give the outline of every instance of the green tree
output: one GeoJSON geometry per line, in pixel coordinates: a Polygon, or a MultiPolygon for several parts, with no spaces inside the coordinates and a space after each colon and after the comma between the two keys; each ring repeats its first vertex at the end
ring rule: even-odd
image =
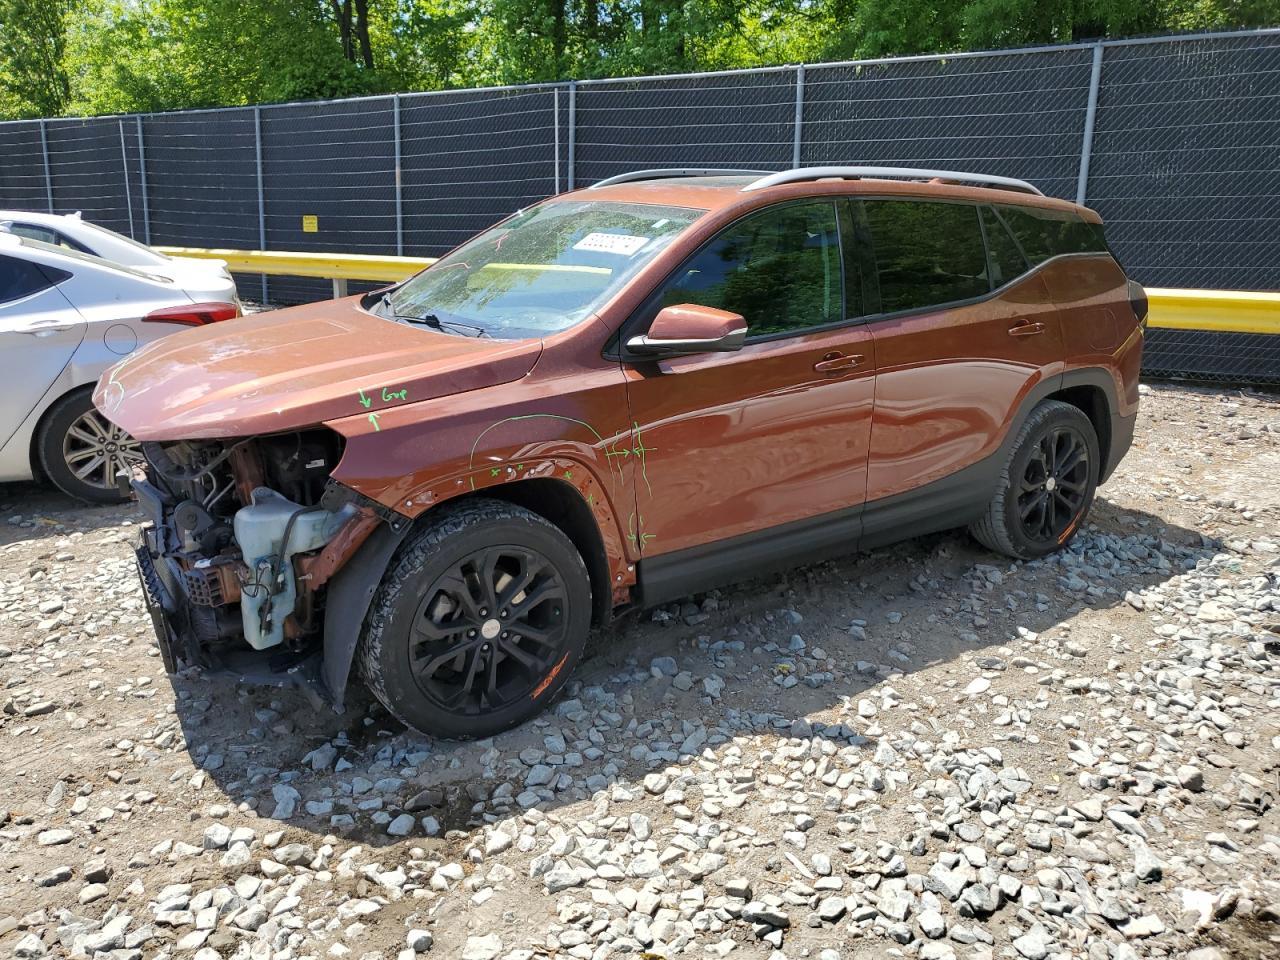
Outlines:
{"type": "Polygon", "coordinates": [[[73,73],[74,113],[146,111],[349,96],[377,89],[377,74],[348,58],[329,9],[312,0],[259,0],[251,5],[235,0],[95,0],[83,7],[69,36],[68,59],[73,73]]]}
{"type": "Polygon", "coordinates": [[[942,53],[1182,30],[1258,26],[1280,22],[1280,0],[877,0],[254,0],[0,0],[0,115],[7,117],[180,109],[509,83],[668,73],[920,53],[942,53]]]}
{"type": "Polygon", "coordinates": [[[0,82],[3,92],[3,106],[13,116],[56,116],[63,113],[71,97],[70,81],[64,62],[70,0],[0,0],[0,82]]]}

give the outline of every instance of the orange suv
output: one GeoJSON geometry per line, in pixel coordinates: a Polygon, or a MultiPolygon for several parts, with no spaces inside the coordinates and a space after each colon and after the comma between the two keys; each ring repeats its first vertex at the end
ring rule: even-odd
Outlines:
{"type": "Polygon", "coordinates": [[[1107,250],[1097,214],[1005,177],[899,168],[826,167],[785,171],[658,170],[622,175],[517,212],[403,283],[371,294],[228,321],[162,339],[109,370],[94,395],[101,412],[143,442],[147,470],[131,484],[150,520],[136,558],[168,670],[183,660],[251,682],[295,683],[340,709],[353,667],[388,710],[421,732],[456,737],[491,735],[536,713],[564,687],[594,622],[768,570],[965,524],[990,549],[1027,560],[1063,547],[1085,519],[1095,492],[1130,446],[1136,414],[1146,298],[1107,250]]]}

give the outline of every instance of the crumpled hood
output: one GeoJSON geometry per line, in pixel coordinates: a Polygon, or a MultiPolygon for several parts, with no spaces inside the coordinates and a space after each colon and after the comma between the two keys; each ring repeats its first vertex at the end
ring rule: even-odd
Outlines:
{"type": "Polygon", "coordinates": [[[111,420],[140,440],[212,439],[254,435],[303,428],[334,419],[373,414],[386,408],[504,383],[521,378],[531,370],[541,350],[541,340],[501,341],[449,334],[384,319],[360,309],[358,296],[346,299],[257,314],[164,336],[103,373],[93,397],[95,405],[111,420]]]}

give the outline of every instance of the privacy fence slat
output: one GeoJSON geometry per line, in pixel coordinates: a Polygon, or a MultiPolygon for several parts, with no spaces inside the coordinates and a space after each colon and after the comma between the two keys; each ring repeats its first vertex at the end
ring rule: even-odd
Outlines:
{"type": "MultiPolygon", "coordinates": [[[[120,117],[0,122],[0,208],[72,212],[159,245],[436,256],[501,218],[564,187],[580,187],[632,168],[715,166],[780,170],[799,164],[869,164],[969,169],[1031,180],[1049,195],[1085,201],[1103,215],[1114,251],[1135,279],[1155,287],[1280,290],[1280,29],[674,76],[586,81],[120,117]]],[[[1225,366],[1204,356],[1220,347],[1182,337],[1168,349],[1153,343],[1162,372],[1179,372],[1178,350],[1185,352],[1184,373],[1225,366]]],[[[330,294],[324,280],[271,277],[264,290],[272,303],[298,302],[330,294]]],[[[263,297],[262,280],[245,277],[243,294],[263,297]]],[[[1264,364],[1278,383],[1280,372],[1267,347],[1264,364]]],[[[1251,340],[1223,350],[1259,350],[1251,340]]]]}

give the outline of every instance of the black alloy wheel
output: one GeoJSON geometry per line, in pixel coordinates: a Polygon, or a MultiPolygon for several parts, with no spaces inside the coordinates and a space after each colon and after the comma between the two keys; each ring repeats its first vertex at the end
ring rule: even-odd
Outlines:
{"type": "Polygon", "coordinates": [[[1065,546],[1082,526],[1091,506],[1102,466],[1097,435],[1091,420],[1080,408],[1059,400],[1045,400],[1036,405],[1011,439],[1009,454],[985,512],[968,528],[975,538],[990,549],[1018,559],[1028,560],[1042,557],[1065,546]]]}
{"type": "Polygon", "coordinates": [[[567,623],[563,614],[568,592],[562,576],[546,557],[536,551],[511,545],[499,545],[476,552],[451,565],[425,592],[416,612],[411,633],[410,666],[420,692],[439,708],[460,717],[473,717],[528,697],[565,656],[567,623]]]}
{"type": "Polygon", "coordinates": [[[1017,497],[1018,514],[1024,534],[1031,540],[1055,544],[1077,521],[1090,492],[1090,467],[1088,446],[1083,436],[1073,427],[1066,426],[1053,429],[1040,437],[1026,463],[1017,497]]]}
{"type": "Polygon", "coordinates": [[[581,554],[563,531],[538,514],[504,501],[478,498],[440,506],[426,516],[392,558],[373,599],[357,652],[359,671],[371,691],[397,718],[425,734],[462,739],[490,736],[536,715],[562,691],[584,649],[591,622],[592,584],[581,554]]]}

